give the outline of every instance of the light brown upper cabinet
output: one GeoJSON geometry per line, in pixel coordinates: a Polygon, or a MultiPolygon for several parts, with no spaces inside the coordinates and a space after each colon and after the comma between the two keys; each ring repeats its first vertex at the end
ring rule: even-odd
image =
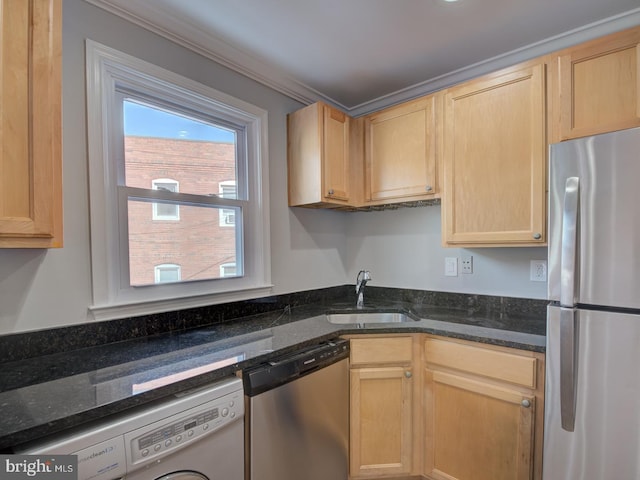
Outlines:
{"type": "Polygon", "coordinates": [[[342,112],[323,103],[318,102],[288,115],[288,162],[289,206],[303,206],[326,207],[351,205],[351,174],[349,145],[350,131],[350,117],[342,112]]]}
{"type": "Polygon", "coordinates": [[[444,150],[443,237],[443,245],[464,247],[541,245],[546,242],[545,225],[545,169],[547,148],[545,129],[545,64],[538,61],[521,64],[462,84],[446,90],[444,104],[444,150]]]}
{"type": "Polygon", "coordinates": [[[0,142],[1,146],[0,165],[0,248],[46,248],[62,246],[61,98],[61,0],[0,0],[1,69],[0,76],[0,142]]]}
{"type": "Polygon", "coordinates": [[[364,131],[365,143],[365,179],[364,204],[392,203],[402,201],[417,200],[436,196],[439,192],[439,183],[437,179],[437,140],[441,95],[434,94],[379,111],[365,117],[364,131]]]}
{"type": "Polygon", "coordinates": [[[552,141],[558,141],[640,126],[640,26],[635,28],[597,39],[563,51],[558,54],[554,67],[553,90],[553,99],[559,109],[560,132],[554,131],[552,141]]]}

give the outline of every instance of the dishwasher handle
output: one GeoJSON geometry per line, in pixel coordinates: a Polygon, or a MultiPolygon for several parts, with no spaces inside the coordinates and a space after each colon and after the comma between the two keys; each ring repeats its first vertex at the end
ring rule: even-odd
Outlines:
{"type": "Polygon", "coordinates": [[[347,358],[349,354],[349,340],[337,339],[325,343],[307,348],[299,352],[275,359],[243,371],[243,379],[245,395],[252,397],[273,389],[314,372],[320,369],[347,358]]]}

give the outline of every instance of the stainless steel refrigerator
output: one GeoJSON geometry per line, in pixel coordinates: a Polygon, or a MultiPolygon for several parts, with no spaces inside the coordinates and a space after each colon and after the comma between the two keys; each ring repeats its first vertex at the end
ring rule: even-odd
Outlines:
{"type": "Polygon", "coordinates": [[[543,460],[543,480],[640,480],[640,127],[617,132],[563,142],[551,146],[549,164],[549,300],[547,334],[544,455],[543,460]]]}

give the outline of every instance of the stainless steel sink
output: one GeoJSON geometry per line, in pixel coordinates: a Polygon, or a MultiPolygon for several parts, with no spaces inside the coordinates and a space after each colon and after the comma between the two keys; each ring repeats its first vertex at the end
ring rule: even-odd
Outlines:
{"type": "Polygon", "coordinates": [[[412,321],[414,320],[403,313],[391,312],[379,313],[381,312],[373,312],[363,313],[359,312],[357,313],[337,313],[327,314],[326,317],[329,323],[336,324],[358,324],[381,323],[400,323],[412,321]]]}

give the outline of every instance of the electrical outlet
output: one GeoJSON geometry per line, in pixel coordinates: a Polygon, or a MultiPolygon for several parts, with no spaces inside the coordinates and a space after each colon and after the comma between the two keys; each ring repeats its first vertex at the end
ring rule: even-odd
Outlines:
{"type": "Polygon", "coordinates": [[[467,256],[463,256],[461,259],[461,273],[464,274],[472,274],[473,272],[473,256],[469,255],[467,256]]]}
{"type": "Polygon", "coordinates": [[[530,260],[530,280],[533,281],[543,282],[547,280],[547,260],[530,260]]]}
{"type": "Polygon", "coordinates": [[[452,276],[454,277],[458,275],[458,261],[457,257],[445,257],[445,276],[452,276]]]}

